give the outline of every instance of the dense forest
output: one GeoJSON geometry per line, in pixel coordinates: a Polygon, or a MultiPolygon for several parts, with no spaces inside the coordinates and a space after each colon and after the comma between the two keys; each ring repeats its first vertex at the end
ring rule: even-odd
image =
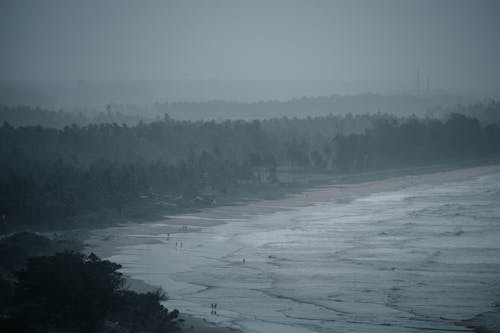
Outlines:
{"type": "Polygon", "coordinates": [[[162,120],[130,126],[113,123],[67,126],[61,129],[32,126],[15,127],[6,122],[0,127],[0,209],[4,229],[19,229],[26,225],[67,227],[102,223],[111,215],[115,216],[130,215],[132,209],[146,205],[165,211],[207,206],[234,196],[235,192],[270,187],[279,187],[289,180],[285,175],[291,171],[300,172],[338,174],[491,158],[500,156],[500,128],[495,124],[483,125],[478,119],[458,114],[452,114],[444,120],[412,117],[400,118],[388,115],[331,116],[301,119],[282,118],[259,121],[194,122],[173,120],[166,114],[162,120]]]}
{"type": "Polygon", "coordinates": [[[166,294],[160,288],[146,293],[138,293],[128,288],[123,274],[119,272],[121,266],[112,262],[100,259],[94,254],[85,255],[79,252],[82,247],[81,243],[56,239],[52,240],[36,234],[21,232],[0,239],[0,331],[21,333],[26,332],[167,332],[178,331],[178,310],[168,311],[160,302],[166,300],[166,294]]]}
{"type": "Polygon", "coordinates": [[[335,95],[320,97],[306,97],[284,101],[264,101],[248,103],[242,102],[217,101],[195,102],[159,102],[141,105],[133,104],[107,103],[102,107],[78,107],[54,110],[37,107],[24,106],[16,104],[0,105],[0,120],[9,122],[12,126],[21,126],[38,125],[48,127],[62,128],[74,124],[81,126],[96,123],[114,123],[132,125],[137,125],[140,121],[149,122],[162,119],[164,114],[169,114],[173,119],[196,121],[200,120],[221,122],[225,120],[260,120],[286,117],[291,118],[324,117],[329,115],[342,116],[349,114],[358,115],[375,114],[379,113],[406,116],[415,115],[421,118],[431,116],[442,119],[452,113],[460,113],[476,117],[483,123],[495,122],[500,125],[499,112],[500,104],[496,101],[487,101],[480,103],[476,100],[450,95],[441,95],[423,94],[419,95],[403,94],[388,95],[370,94],[361,94],[357,95],[335,95]]]}

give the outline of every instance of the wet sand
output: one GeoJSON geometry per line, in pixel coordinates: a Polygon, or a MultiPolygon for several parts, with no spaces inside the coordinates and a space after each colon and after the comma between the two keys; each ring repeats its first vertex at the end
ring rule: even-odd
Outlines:
{"type": "MultiPolygon", "coordinates": [[[[376,193],[399,190],[416,185],[428,184],[433,185],[449,182],[457,182],[500,171],[500,164],[491,166],[480,167],[413,176],[396,177],[382,180],[358,183],[326,186],[314,188],[288,197],[276,200],[258,200],[241,204],[206,209],[196,213],[177,216],[168,216],[164,219],[153,223],[135,224],[131,223],[109,228],[93,231],[87,242],[89,246],[87,250],[92,251],[105,258],[120,252],[120,249],[142,244],[161,244],[168,232],[175,239],[188,239],[184,237],[175,237],[186,233],[201,232],[205,229],[222,225],[227,222],[245,221],[253,216],[264,216],[279,212],[285,212],[323,202],[346,201],[376,193]]],[[[192,325],[195,332],[219,332],[217,326],[205,325],[205,320],[192,318],[188,316],[184,328],[190,330],[192,325]]],[[[365,311],[382,311],[381,308],[369,308],[359,310],[362,316],[365,311]]],[[[351,253],[362,258],[366,256],[362,250],[356,250],[360,253],[351,253]]],[[[390,294],[404,294],[398,290],[391,290],[390,294]]],[[[338,303],[338,306],[349,306],[345,303],[338,303]]],[[[445,274],[445,271],[438,270],[439,274],[445,274]]],[[[350,286],[349,282],[343,281],[345,285],[350,286]]],[[[415,295],[405,295],[411,299],[415,295]]],[[[199,281],[199,285],[203,285],[203,281],[199,281]]],[[[366,274],[373,273],[366,270],[366,274]]],[[[379,237],[387,237],[386,234],[379,237]]],[[[179,243],[177,248],[182,247],[179,243]]],[[[182,313],[183,308],[179,307],[182,313]]]]}
{"type": "Polygon", "coordinates": [[[305,190],[301,193],[274,200],[258,200],[230,205],[204,209],[196,213],[168,216],[158,221],[143,223],[125,223],[115,226],[91,231],[89,237],[85,240],[86,252],[95,252],[99,257],[107,258],[114,254],[120,247],[142,244],[151,244],[160,243],[160,238],[169,233],[173,235],[178,233],[197,232],[204,228],[218,225],[231,221],[243,220],[250,216],[257,215],[270,214],[280,211],[289,210],[322,202],[337,200],[348,200],[355,197],[381,192],[396,190],[415,185],[444,183],[465,180],[500,171],[500,164],[492,165],[432,173],[419,175],[401,176],[372,181],[348,184],[321,186],[305,190]]]}

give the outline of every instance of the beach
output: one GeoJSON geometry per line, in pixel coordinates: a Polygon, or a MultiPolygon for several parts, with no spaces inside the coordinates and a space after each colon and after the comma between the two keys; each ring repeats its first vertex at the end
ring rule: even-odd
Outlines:
{"type": "Polygon", "coordinates": [[[419,175],[403,176],[359,183],[324,185],[275,200],[258,200],[205,209],[195,213],[170,216],[158,221],[145,223],[129,223],[93,231],[86,242],[88,251],[122,264],[124,273],[137,280],[134,287],[162,286],[171,298],[164,305],[196,317],[203,323],[209,322],[244,332],[281,332],[365,331],[398,332],[403,331],[442,330],[471,331],[463,321],[492,310],[498,300],[500,271],[498,259],[500,238],[496,208],[489,191],[496,191],[500,164],[419,175]],[[220,303],[217,315],[211,314],[210,305],[213,301],[220,303]],[[433,296],[442,293],[444,300],[435,304],[433,296]],[[478,193],[469,198],[467,188],[478,193]],[[481,216],[487,206],[490,216],[481,216]],[[458,306],[464,301],[468,306],[458,306]]]}

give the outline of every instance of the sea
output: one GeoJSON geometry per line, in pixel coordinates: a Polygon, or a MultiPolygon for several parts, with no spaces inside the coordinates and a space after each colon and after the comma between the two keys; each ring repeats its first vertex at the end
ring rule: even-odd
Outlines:
{"type": "MultiPolygon", "coordinates": [[[[185,313],[246,332],[425,332],[473,332],[464,322],[495,308],[500,302],[500,173],[494,173],[462,181],[431,184],[417,184],[402,189],[356,196],[337,197],[301,207],[291,207],[272,213],[250,214],[224,219],[224,223],[190,232],[151,235],[158,239],[157,243],[121,247],[110,259],[123,265],[122,272],[132,277],[163,288],[169,297],[163,304],[170,310],[176,308],[185,313]]],[[[192,219],[197,216],[184,215],[179,218],[192,219]]]]}

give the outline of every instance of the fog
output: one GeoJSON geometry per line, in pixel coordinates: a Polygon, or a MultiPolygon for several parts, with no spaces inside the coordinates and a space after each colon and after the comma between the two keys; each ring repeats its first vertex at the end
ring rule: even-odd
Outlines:
{"type": "Polygon", "coordinates": [[[82,104],[82,85],[91,86],[105,94],[110,91],[110,102],[181,101],[195,101],[215,99],[248,101],[324,95],[368,92],[395,93],[427,90],[427,79],[430,91],[487,96],[499,95],[500,87],[500,4],[496,1],[282,1],[95,1],[23,1],[2,1],[0,9],[0,76],[2,83],[2,97],[7,98],[20,90],[25,94],[37,94],[66,104],[82,104]],[[417,70],[420,75],[420,87],[417,87],[417,70]],[[147,94],[138,92],[131,94],[130,90],[143,90],[147,94]]]}
{"type": "Polygon", "coordinates": [[[81,0],[0,0],[0,332],[173,332],[190,333],[463,332],[500,332],[500,1],[472,0],[212,0],[81,0]]]}

